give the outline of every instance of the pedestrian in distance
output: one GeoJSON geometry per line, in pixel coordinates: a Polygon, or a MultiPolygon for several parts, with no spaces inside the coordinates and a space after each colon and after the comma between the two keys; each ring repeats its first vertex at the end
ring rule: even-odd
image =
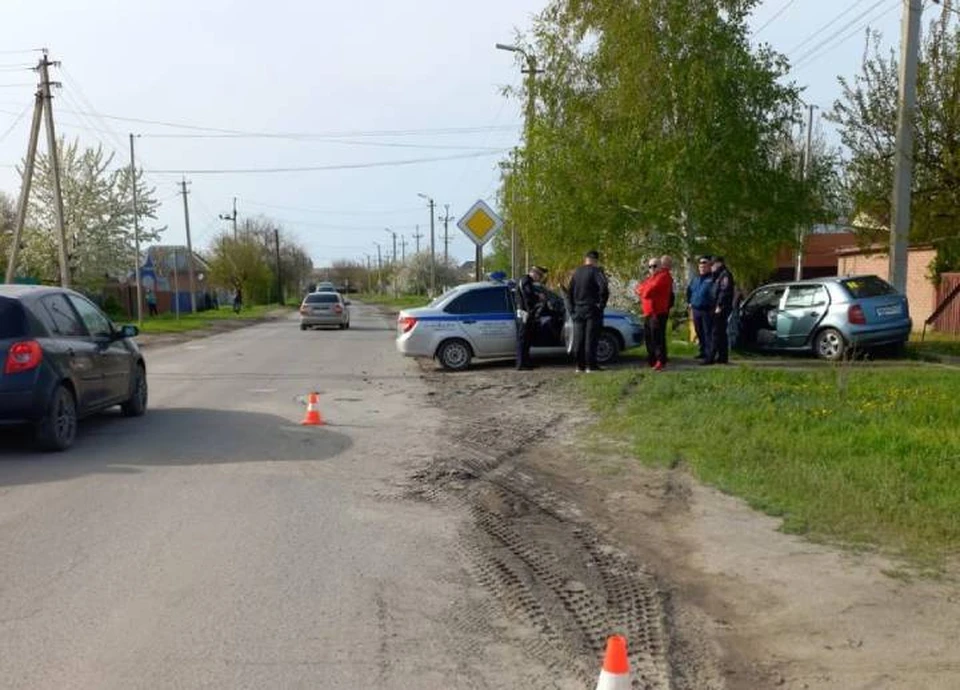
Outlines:
{"type": "Polygon", "coordinates": [[[705,359],[700,363],[706,365],[717,364],[727,364],[729,360],[728,322],[733,308],[735,289],[735,282],[732,274],[726,266],[723,256],[717,256],[713,258],[712,273],[713,278],[710,291],[711,323],[710,348],[705,359]]]}
{"type": "Polygon", "coordinates": [[[147,288],[145,300],[148,307],[148,313],[152,318],[159,315],[156,295],[152,288],[147,288]]]}
{"type": "Polygon", "coordinates": [[[540,266],[532,266],[527,274],[520,279],[517,289],[518,314],[517,333],[517,352],[516,367],[518,371],[534,369],[530,356],[530,350],[539,326],[539,319],[542,312],[545,300],[545,294],[537,288],[546,276],[548,270],[540,266]]]}
{"type": "Polygon", "coordinates": [[[712,256],[701,256],[698,260],[698,275],[694,276],[687,287],[686,296],[691,319],[694,325],[698,346],[697,359],[706,360],[712,331],[712,305],[711,294],[713,278],[712,269],[712,256]]]}
{"type": "Polygon", "coordinates": [[[236,288],[233,301],[233,309],[235,313],[239,314],[242,309],[243,303],[242,290],[239,284],[236,288]]]}
{"type": "Polygon", "coordinates": [[[647,262],[648,277],[636,286],[635,293],[640,301],[644,320],[644,338],[647,351],[647,362],[650,367],[659,371],[665,367],[667,360],[666,334],[669,312],[673,296],[672,259],[665,255],[659,259],[653,258],[647,262]]]}
{"type": "Polygon", "coordinates": [[[599,264],[599,252],[592,250],[585,254],[583,264],[575,270],[570,282],[569,291],[572,305],[573,333],[577,372],[591,372],[600,370],[597,361],[597,347],[603,322],[603,314],[609,298],[609,289],[607,277],[599,264]]]}

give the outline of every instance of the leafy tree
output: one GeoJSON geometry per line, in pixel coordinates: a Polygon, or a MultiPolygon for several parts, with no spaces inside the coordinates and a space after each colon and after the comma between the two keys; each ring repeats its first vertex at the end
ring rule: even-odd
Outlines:
{"type": "MultiPolygon", "coordinates": [[[[132,272],[135,261],[131,176],[128,168],[113,169],[114,153],[106,154],[102,148],[82,148],[78,139],[68,143],[61,139],[58,150],[60,160],[65,229],[72,283],[80,287],[97,290],[108,277],[119,277],[132,272]]],[[[37,158],[19,262],[20,272],[54,283],[59,280],[59,243],[53,199],[52,172],[48,155],[42,152],[37,158]]],[[[136,175],[141,246],[158,238],[162,228],[151,227],[148,222],[155,219],[159,205],[153,188],[147,186],[140,171],[136,175]]]]}
{"type": "Polygon", "coordinates": [[[266,260],[266,254],[262,239],[252,234],[240,233],[235,240],[232,233],[222,233],[213,240],[210,252],[210,261],[211,279],[216,285],[229,290],[241,289],[246,303],[268,302],[272,287],[273,275],[266,260]]]}
{"type": "Polygon", "coordinates": [[[810,200],[818,196],[798,180],[797,161],[781,155],[791,129],[799,118],[798,90],[778,81],[787,71],[787,61],[768,47],[751,48],[746,20],[757,0],[633,0],[554,0],[535,21],[531,45],[545,72],[538,76],[536,120],[511,169],[504,175],[500,198],[509,221],[516,222],[536,261],[556,268],[571,267],[588,247],[598,248],[613,271],[633,272],[644,254],[667,252],[687,258],[705,250],[724,254],[741,276],[757,279],[769,273],[778,247],[795,241],[795,227],[812,222],[821,210],[810,200]]]}
{"type": "Polygon", "coordinates": [[[16,208],[14,202],[7,194],[0,192],[0,254],[4,259],[1,270],[6,271],[6,258],[8,255],[16,220],[16,208]]]}
{"type": "MultiPolygon", "coordinates": [[[[960,30],[945,6],[941,18],[932,22],[924,35],[918,72],[914,174],[911,209],[911,242],[935,242],[939,251],[934,273],[960,268],[960,105],[960,30]]],[[[834,104],[829,116],[839,127],[842,141],[849,153],[844,163],[845,180],[856,216],[863,219],[860,229],[866,241],[889,242],[893,171],[895,153],[899,74],[898,58],[894,51],[881,52],[880,34],[868,34],[860,72],[851,79],[839,78],[844,94],[834,104]]]]}

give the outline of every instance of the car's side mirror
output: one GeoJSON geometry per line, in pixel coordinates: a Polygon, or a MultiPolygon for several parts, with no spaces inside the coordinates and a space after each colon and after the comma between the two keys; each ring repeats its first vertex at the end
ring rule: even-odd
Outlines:
{"type": "Polygon", "coordinates": [[[139,335],[139,330],[137,326],[131,325],[123,325],[118,332],[118,337],[122,339],[134,338],[139,335]]]}
{"type": "Polygon", "coordinates": [[[344,304],[345,306],[349,306],[351,305],[351,301],[349,300],[344,300],[344,304]]]}

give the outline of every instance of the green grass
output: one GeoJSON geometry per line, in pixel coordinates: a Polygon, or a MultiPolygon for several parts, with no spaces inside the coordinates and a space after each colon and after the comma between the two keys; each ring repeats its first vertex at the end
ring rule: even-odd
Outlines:
{"type": "Polygon", "coordinates": [[[934,332],[927,332],[922,343],[920,341],[920,334],[913,334],[907,347],[909,354],[922,359],[936,358],[941,356],[960,357],[960,336],[934,332]]]}
{"type": "Polygon", "coordinates": [[[624,442],[640,461],[655,465],[688,467],[697,478],[728,493],[743,497],[752,507],[783,518],[783,530],[823,540],[881,548],[924,560],[938,560],[960,546],[960,376],[920,366],[887,369],[845,365],[808,371],[764,370],[742,367],[656,374],[645,371],[625,371],[577,380],[602,417],[598,430],[609,441],[624,442]]]}
{"type": "Polygon", "coordinates": [[[157,317],[149,317],[145,315],[139,332],[147,334],[168,333],[179,333],[202,329],[210,326],[217,321],[237,319],[242,320],[249,320],[262,318],[272,311],[283,308],[276,304],[270,305],[258,305],[244,308],[239,315],[235,314],[232,307],[224,306],[217,310],[210,310],[192,314],[182,314],[178,320],[174,314],[163,314],[157,317]]]}
{"type": "Polygon", "coordinates": [[[396,298],[391,295],[383,295],[372,293],[363,293],[354,296],[357,301],[380,306],[397,308],[398,309],[420,307],[425,306],[431,300],[427,297],[418,295],[402,295],[396,298]]]}

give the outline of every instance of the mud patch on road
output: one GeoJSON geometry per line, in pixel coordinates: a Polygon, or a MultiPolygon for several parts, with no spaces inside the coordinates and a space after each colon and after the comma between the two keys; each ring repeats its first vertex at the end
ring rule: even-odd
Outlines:
{"type": "Polygon", "coordinates": [[[626,555],[592,525],[573,500],[553,490],[544,478],[525,463],[525,455],[548,446],[570,424],[570,412],[532,402],[549,384],[549,372],[525,377],[497,369],[453,375],[436,372],[426,365],[423,374],[431,390],[429,400],[443,410],[446,421],[445,445],[431,462],[414,473],[403,492],[405,497],[452,506],[468,518],[460,540],[463,558],[474,578],[493,596],[460,611],[460,624],[467,628],[505,617],[513,624],[498,633],[503,640],[521,648],[562,677],[574,678],[586,688],[595,683],[607,636],[622,633],[628,641],[634,688],[707,690],[724,686],[712,660],[675,629],[678,605],[650,568],[626,555]]]}

